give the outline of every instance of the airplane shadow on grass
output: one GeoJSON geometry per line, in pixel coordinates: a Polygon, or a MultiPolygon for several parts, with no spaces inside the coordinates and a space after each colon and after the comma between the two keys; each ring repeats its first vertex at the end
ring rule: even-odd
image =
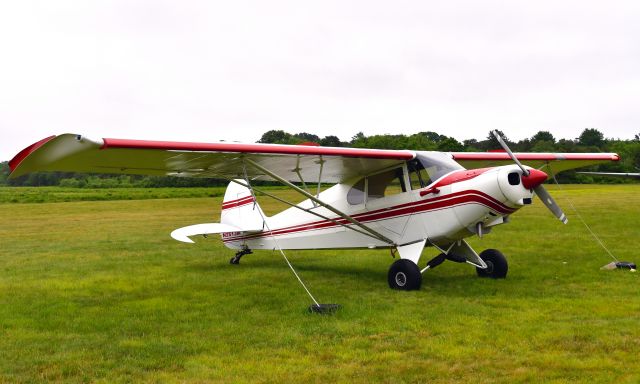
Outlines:
{"type": "MultiPolygon", "coordinates": [[[[421,291],[426,295],[436,295],[446,297],[491,297],[499,294],[505,296],[537,296],[539,291],[532,287],[528,289],[522,289],[524,285],[530,286],[526,281],[515,278],[499,279],[483,279],[476,276],[473,268],[463,268],[453,276],[450,270],[445,273],[438,271],[428,271],[423,276],[421,291]]],[[[378,268],[377,264],[336,265],[331,263],[323,264],[317,259],[297,259],[291,261],[298,273],[305,279],[313,281],[315,286],[323,283],[316,280],[322,275],[327,284],[333,284],[337,280],[353,280],[353,285],[345,286],[351,293],[355,289],[368,286],[377,291],[390,291],[387,282],[387,268],[378,268]]],[[[186,264],[183,268],[189,271],[207,273],[217,273],[221,276],[240,273],[251,270],[259,270],[263,272],[282,272],[283,276],[290,274],[289,268],[280,256],[268,259],[262,257],[251,260],[248,254],[247,259],[243,259],[240,265],[232,265],[218,260],[193,262],[186,264]]]]}

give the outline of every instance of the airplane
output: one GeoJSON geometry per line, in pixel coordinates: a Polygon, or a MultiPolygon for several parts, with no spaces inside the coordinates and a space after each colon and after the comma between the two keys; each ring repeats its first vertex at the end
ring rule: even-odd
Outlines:
{"type": "Polygon", "coordinates": [[[230,181],[223,198],[220,222],[198,224],[176,229],[170,236],[184,242],[192,242],[190,236],[219,234],[225,246],[237,251],[229,263],[238,264],[243,256],[257,249],[279,250],[326,249],[390,249],[393,256],[400,257],[390,265],[387,278],[390,289],[415,290],[420,289],[423,274],[446,260],[470,264],[480,277],[505,278],[508,271],[507,259],[499,250],[487,249],[477,254],[464,239],[473,236],[483,236],[499,225],[507,223],[514,212],[531,203],[534,195],[565,225],[568,219],[542,185],[549,176],[569,169],[620,160],[616,153],[513,153],[496,130],[495,134],[504,152],[447,152],[369,149],[304,145],[248,144],[229,142],[203,143],[155,141],[104,138],[95,140],[75,133],[47,137],[22,150],[9,163],[12,178],[36,171],[54,171],[220,178],[230,181]],[[277,181],[297,192],[304,200],[298,203],[288,201],[254,185],[257,180],[277,181]],[[286,204],[290,207],[272,216],[266,216],[256,199],[257,194],[266,195],[286,204]],[[440,253],[420,268],[419,263],[425,247],[433,247],[440,253]]]}

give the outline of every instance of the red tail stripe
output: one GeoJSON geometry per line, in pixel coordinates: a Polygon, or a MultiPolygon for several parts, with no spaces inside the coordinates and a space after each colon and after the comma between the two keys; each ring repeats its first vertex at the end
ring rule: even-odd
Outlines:
{"type": "Polygon", "coordinates": [[[255,201],[253,197],[254,196],[248,196],[243,198],[242,198],[225,202],[223,202],[222,207],[223,211],[225,209],[233,208],[249,204],[254,202],[255,201]]]}

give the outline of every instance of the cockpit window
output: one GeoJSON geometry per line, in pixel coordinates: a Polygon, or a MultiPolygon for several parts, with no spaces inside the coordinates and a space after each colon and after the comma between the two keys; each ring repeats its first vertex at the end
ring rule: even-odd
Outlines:
{"type": "Polygon", "coordinates": [[[448,154],[439,152],[417,152],[417,158],[408,163],[410,175],[411,183],[414,189],[424,188],[441,177],[455,170],[463,170],[464,168],[453,160],[448,154]]]}
{"type": "Polygon", "coordinates": [[[351,205],[356,205],[372,200],[407,191],[407,186],[405,185],[403,167],[393,169],[375,174],[361,179],[351,187],[347,194],[347,202],[351,205]]]}
{"type": "Polygon", "coordinates": [[[395,169],[373,175],[368,177],[368,184],[367,199],[372,199],[381,198],[385,196],[407,191],[404,183],[402,167],[395,169]]]}

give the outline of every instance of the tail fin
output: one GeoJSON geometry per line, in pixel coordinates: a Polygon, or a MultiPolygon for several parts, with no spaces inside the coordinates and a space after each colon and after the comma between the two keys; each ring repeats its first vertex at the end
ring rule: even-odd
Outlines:
{"type": "Polygon", "coordinates": [[[235,182],[230,182],[226,190],[223,201],[221,215],[221,223],[240,228],[243,231],[261,231],[264,227],[264,214],[249,189],[235,182]]]}

